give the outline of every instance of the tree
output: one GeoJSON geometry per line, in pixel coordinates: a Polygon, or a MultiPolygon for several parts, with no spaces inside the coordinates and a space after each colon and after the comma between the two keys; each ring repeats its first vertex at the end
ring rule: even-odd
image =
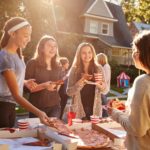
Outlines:
{"type": "Polygon", "coordinates": [[[125,15],[127,21],[129,22],[134,21],[146,23],[150,23],[150,11],[147,11],[150,9],[150,5],[149,0],[122,0],[122,5],[125,15]]]}
{"type": "Polygon", "coordinates": [[[21,8],[20,5],[21,7],[22,1],[20,0],[0,0],[0,29],[2,30],[3,27],[6,20],[7,20],[11,17],[18,16],[23,16],[23,13],[20,8],[21,8]]]}
{"type": "Polygon", "coordinates": [[[48,34],[51,35],[55,36],[55,27],[52,10],[52,5],[50,1],[48,0],[38,0],[38,3],[37,0],[23,0],[23,3],[25,7],[26,11],[26,16],[30,22],[32,26],[32,42],[28,44],[27,49],[24,53],[26,57],[26,60],[30,59],[32,57],[36,47],[37,42],[38,42],[42,35],[48,34]]]}

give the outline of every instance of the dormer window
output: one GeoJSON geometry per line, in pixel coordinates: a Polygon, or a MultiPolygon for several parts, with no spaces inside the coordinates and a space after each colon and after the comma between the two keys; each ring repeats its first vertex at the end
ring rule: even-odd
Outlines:
{"type": "Polygon", "coordinates": [[[102,32],[101,30],[102,34],[107,35],[109,34],[109,24],[105,23],[103,23],[102,26],[102,32]]]}
{"type": "Polygon", "coordinates": [[[90,20],[90,33],[97,34],[98,34],[98,22],[96,21],[90,20]]]}

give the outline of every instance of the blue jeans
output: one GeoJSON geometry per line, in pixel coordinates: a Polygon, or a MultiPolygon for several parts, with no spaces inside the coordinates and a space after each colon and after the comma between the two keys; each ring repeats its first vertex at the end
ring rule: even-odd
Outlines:
{"type": "MultiPolygon", "coordinates": [[[[59,118],[60,116],[61,109],[60,105],[55,105],[55,106],[43,108],[39,110],[41,110],[44,111],[47,115],[49,117],[55,117],[59,118]]],[[[33,113],[29,113],[29,118],[31,118],[38,117],[33,114],[33,113]]]]}
{"type": "MultiPolygon", "coordinates": [[[[107,95],[101,94],[102,105],[107,105],[108,101],[107,99],[107,95]]],[[[102,117],[108,117],[108,115],[107,110],[103,109],[102,112],[102,117]]]]}

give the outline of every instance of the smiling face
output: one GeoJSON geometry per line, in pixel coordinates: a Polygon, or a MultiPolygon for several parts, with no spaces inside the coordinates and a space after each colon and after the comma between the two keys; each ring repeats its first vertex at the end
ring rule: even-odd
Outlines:
{"type": "Polygon", "coordinates": [[[82,46],[81,53],[81,59],[83,63],[90,63],[90,62],[93,58],[93,53],[91,49],[92,48],[88,46],[84,46],[83,48],[82,46]]]}
{"type": "Polygon", "coordinates": [[[57,43],[56,42],[52,40],[49,40],[45,43],[43,51],[44,55],[44,56],[52,58],[56,55],[58,47],[57,48],[57,43]]]}
{"type": "Polygon", "coordinates": [[[28,25],[28,26],[22,28],[14,32],[13,32],[11,36],[14,41],[14,42],[18,48],[25,48],[28,43],[29,41],[30,43],[32,30],[31,26],[28,25]]]}

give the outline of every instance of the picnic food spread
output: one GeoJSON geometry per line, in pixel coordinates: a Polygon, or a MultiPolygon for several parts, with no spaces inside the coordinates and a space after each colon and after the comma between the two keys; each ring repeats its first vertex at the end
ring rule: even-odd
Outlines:
{"type": "Polygon", "coordinates": [[[79,128],[81,129],[75,129],[73,130],[74,134],[79,136],[78,145],[77,143],[78,148],[81,148],[92,149],[105,147],[109,144],[110,140],[109,137],[102,133],[99,133],[98,131],[91,129],[79,128]]]}
{"type": "Polygon", "coordinates": [[[56,128],[59,134],[62,135],[72,138],[76,138],[77,142],[77,147],[80,148],[93,149],[98,148],[105,147],[109,144],[110,140],[109,137],[102,133],[99,133],[99,132],[92,129],[81,128],[77,129],[72,129],[72,130],[68,128],[67,127],[61,120],[55,118],[51,119],[51,121],[50,126],[56,128]]]}

